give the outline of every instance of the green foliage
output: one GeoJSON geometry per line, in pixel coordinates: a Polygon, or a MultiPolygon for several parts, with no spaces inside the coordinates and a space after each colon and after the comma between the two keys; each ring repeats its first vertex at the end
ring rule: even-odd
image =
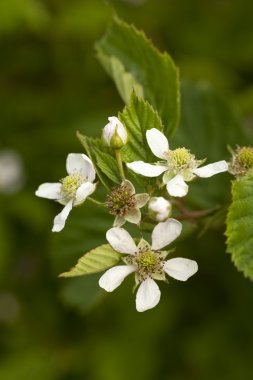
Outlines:
{"type": "Polygon", "coordinates": [[[100,298],[103,297],[104,293],[98,284],[99,277],[102,275],[97,275],[94,274],[89,276],[82,276],[66,280],[65,285],[64,283],[60,292],[60,296],[63,302],[68,306],[70,306],[84,313],[86,312],[99,301],[100,298]]]}
{"type": "Polygon", "coordinates": [[[253,216],[253,175],[247,175],[232,182],[232,203],[230,206],[227,218],[227,228],[226,232],[227,240],[227,251],[232,254],[232,259],[238,270],[242,271],[245,276],[253,280],[253,238],[252,234],[253,216]]]}
{"type": "Polygon", "coordinates": [[[142,160],[146,162],[150,162],[154,160],[154,157],[147,143],[146,135],[146,131],[152,128],[156,128],[159,130],[163,130],[162,122],[157,112],[155,112],[151,105],[146,101],[137,97],[134,92],[131,97],[130,104],[124,108],[123,112],[119,114],[119,120],[123,123],[127,130],[128,138],[128,144],[121,149],[123,159],[127,162],[142,160]]]}
{"type": "Polygon", "coordinates": [[[110,27],[104,37],[96,44],[96,48],[99,60],[107,72],[114,80],[121,96],[126,103],[129,101],[133,88],[139,96],[142,90],[145,98],[159,113],[165,126],[165,131],[167,135],[172,135],[177,126],[179,118],[179,82],[178,71],[171,57],[166,53],[160,53],[146,37],[144,33],[139,31],[133,26],[125,23],[117,18],[114,18],[110,27]],[[126,86],[126,79],[130,79],[130,83],[126,86]],[[120,78],[123,71],[124,77],[120,78]]]}
{"type": "Polygon", "coordinates": [[[105,244],[94,249],[87,253],[79,259],[76,265],[70,271],[62,273],[59,277],[74,277],[98,272],[103,271],[115,265],[119,262],[121,256],[118,252],[114,251],[109,244],[105,244]]]}
{"type": "MultiPolygon", "coordinates": [[[[212,86],[205,84],[197,84],[187,81],[182,83],[182,113],[180,126],[173,137],[170,141],[170,147],[174,149],[181,146],[189,149],[195,154],[197,159],[207,158],[206,164],[221,160],[227,160],[231,157],[226,146],[230,145],[243,144],[247,141],[247,134],[239,117],[231,106],[221,97],[216,93],[212,86]]],[[[190,189],[187,198],[188,200],[199,207],[215,207],[229,202],[229,192],[228,192],[230,177],[225,174],[220,174],[207,180],[200,178],[190,184],[190,189]]]]}
{"type": "Polygon", "coordinates": [[[112,185],[112,183],[120,183],[121,179],[119,175],[118,167],[116,159],[114,158],[114,154],[113,150],[106,146],[100,139],[84,136],[78,132],[77,135],[82,144],[93,163],[96,168],[97,173],[99,178],[106,188],[109,189],[112,185]]]}

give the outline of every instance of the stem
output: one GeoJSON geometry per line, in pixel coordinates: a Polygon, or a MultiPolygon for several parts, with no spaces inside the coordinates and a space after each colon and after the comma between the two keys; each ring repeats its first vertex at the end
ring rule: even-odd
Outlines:
{"type": "Polygon", "coordinates": [[[88,200],[93,203],[100,207],[105,207],[105,203],[103,203],[99,201],[98,201],[91,197],[87,197],[87,201],[88,200]]]}
{"type": "Polygon", "coordinates": [[[125,178],[123,166],[121,154],[120,149],[115,149],[115,154],[119,170],[121,178],[123,179],[125,178]]]}

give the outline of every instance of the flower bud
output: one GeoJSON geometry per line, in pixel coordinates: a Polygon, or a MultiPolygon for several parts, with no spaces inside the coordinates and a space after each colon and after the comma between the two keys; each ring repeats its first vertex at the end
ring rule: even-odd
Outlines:
{"type": "Polygon", "coordinates": [[[169,201],[162,197],[152,197],[149,202],[148,207],[151,218],[157,221],[162,222],[166,220],[170,216],[172,207],[171,203],[169,201]]]}
{"type": "Polygon", "coordinates": [[[113,116],[108,118],[109,122],[104,128],[102,133],[102,137],[106,144],[111,147],[115,149],[119,149],[123,147],[127,142],[127,133],[125,128],[122,123],[118,120],[118,118],[113,116]]]}
{"type": "Polygon", "coordinates": [[[237,147],[237,148],[235,152],[232,151],[232,159],[229,165],[229,171],[230,173],[235,175],[236,176],[241,176],[253,172],[253,147],[249,146],[245,147],[237,147]]]}

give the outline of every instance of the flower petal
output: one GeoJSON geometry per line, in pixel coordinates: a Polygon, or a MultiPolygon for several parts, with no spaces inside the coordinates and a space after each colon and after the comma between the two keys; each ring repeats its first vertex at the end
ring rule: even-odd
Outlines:
{"type": "Polygon", "coordinates": [[[62,198],[61,192],[61,188],[62,184],[60,183],[45,183],[41,185],[40,185],[35,194],[37,196],[49,199],[57,200],[62,198]]]}
{"type": "Polygon", "coordinates": [[[113,116],[112,117],[108,117],[109,123],[113,128],[114,130],[112,134],[113,135],[117,127],[117,132],[120,137],[125,144],[127,140],[127,134],[126,130],[124,126],[119,120],[117,117],[113,116]]]}
{"type": "Polygon", "coordinates": [[[121,227],[124,223],[125,225],[126,220],[125,220],[124,216],[120,215],[117,215],[115,218],[113,225],[115,227],[121,227]]]}
{"type": "Polygon", "coordinates": [[[183,178],[181,174],[178,174],[172,179],[168,182],[167,183],[166,187],[169,194],[170,195],[176,197],[181,197],[185,196],[188,192],[188,185],[185,183],[183,178]]]}
{"type": "Polygon", "coordinates": [[[156,128],[152,128],[146,132],[146,136],[148,144],[151,150],[156,157],[163,159],[165,158],[166,154],[169,150],[169,144],[167,139],[164,134],[157,129],[156,128]]]}
{"type": "Polygon", "coordinates": [[[106,234],[106,238],[114,250],[121,253],[131,254],[133,255],[137,252],[137,248],[135,243],[131,236],[130,235],[125,229],[117,227],[114,227],[109,230],[108,230],[106,234]]]}
{"type": "Polygon", "coordinates": [[[157,250],[161,249],[166,246],[172,242],[180,235],[182,228],[182,224],[178,221],[172,218],[170,218],[166,221],[160,223],[156,225],[152,233],[152,249],[157,250]]]}
{"type": "Polygon", "coordinates": [[[141,208],[145,206],[148,201],[150,197],[149,194],[145,193],[140,193],[142,194],[137,194],[135,197],[138,209],[139,208],[141,208]]]}
{"type": "Polygon", "coordinates": [[[96,188],[96,184],[90,183],[91,182],[87,182],[85,183],[84,183],[77,189],[75,198],[74,205],[79,205],[85,201],[88,196],[94,192],[96,188]]]}
{"type": "Polygon", "coordinates": [[[73,206],[73,199],[71,199],[63,209],[60,214],[57,215],[54,219],[54,223],[52,231],[54,232],[58,232],[62,230],[64,228],[65,224],[65,222],[73,206]]]}
{"type": "Polygon", "coordinates": [[[137,292],[136,297],[136,308],[138,312],[143,312],[154,307],[159,303],[161,294],[160,290],[158,286],[154,280],[150,278],[147,278],[146,280],[141,283],[137,292]]]}
{"type": "Polygon", "coordinates": [[[128,190],[130,192],[130,196],[131,195],[135,194],[135,189],[132,183],[128,180],[124,180],[123,182],[122,180],[121,186],[125,186],[128,190]]]}
{"type": "Polygon", "coordinates": [[[224,172],[228,170],[228,165],[226,161],[222,160],[211,164],[209,164],[200,168],[192,169],[191,171],[198,176],[203,178],[207,178],[219,173],[224,172]]]}
{"type": "Polygon", "coordinates": [[[197,272],[198,268],[197,262],[195,261],[183,258],[172,258],[174,259],[167,260],[164,265],[163,270],[170,276],[178,280],[182,281],[186,281],[186,280],[197,272]]]}
{"type": "Polygon", "coordinates": [[[139,209],[140,208],[136,208],[128,212],[125,216],[125,218],[128,222],[132,223],[137,224],[141,221],[141,213],[139,209]]]}
{"type": "Polygon", "coordinates": [[[136,271],[136,267],[132,265],[122,265],[120,266],[116,266],[108,270],[100,277],[99,282],[99,286],[104,289],[108,292],[112,292],[114,290],[122,283],[125,278],[126,277],[133,272],[136,271]]]}
{"type": "Polygon", "coordinates": [[[81,174],[85,176],[89,182],[93,182],[95,178],[95,170],[93,165],[89,157],[84,154],[78,154],[72,153],[68,155],[67,160],[66,166],[68,174],[80,173],[81,174]]]}
{"type": "Polygon", "coordinates": [[[136,162],[128,163],[127,162],[127,167],[134,171],[135,173],[140,174],[147,177],[156,177],[158,176],[167,170],[168,170],[168,167],[163,165],[154,165],[146,163],[142,161],[134,161],[136,162]]]}

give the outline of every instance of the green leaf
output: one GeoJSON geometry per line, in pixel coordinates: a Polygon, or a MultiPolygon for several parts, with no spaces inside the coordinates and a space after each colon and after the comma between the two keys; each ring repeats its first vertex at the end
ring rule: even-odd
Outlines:
{"type": "Polygon", "coordinates": [[[73,277],[95,273],[105,270],[115,265],[120,261],[121,255],[117,252],[113,250],[109,244],[105,244],[94,249],[87,253],[79,259],[76,265],[70,271],[62,273],[59,277],[73,277]]]}
{"type": "Polygon", "coordinates": [[[93,138],[85,136],[77,132],[77,135],[94,165],[98,176],[101,181],[106,188],[109,189],[113,186],[113,183],[120,183],[121,180],[116,159],[114,158],[114,154],[113,150],[106,146],[101,140],[97,138],[93,138]]]}
{"type": "Polygon", "coordinates": [[[155,128],[162,131],[163,129],[162,123],[160,118],[158,114],[147,101],[139,98],[133,92],[131,99],[130,104],[124,108],[123,112],[119,114],[119,120],[123,123],[127,130],[128,137],[128,141],[127,145],[122,148],[121,151],[124,161],[129,162],[140,160],[147,162],[158,161],[153,155],[147,143],[146,132],[148,129],[155,128]]]}
{"type": "Polygon", "coordinates": [[[118,91],[121,97],[127,105],[130,101],[131,96],[133,89],[138,96],[144,97],[143,88],[140,83],[137,82],[134,77],[131,73],[126,71],[123,65],[120,60],[113,56],[108,56],[99,51],[98,55],[99,59],[103,65],[106,71],[114,80],[118,91]]]}
{"type": "Polygon", "coordinates": [[[170,56],[166,53],[162,53],[152,45],[143,32],[139,31],[133,26],[128,24],[117,18],[114,18],[104,37],[96,44],[98,58],[105,69],[115,82],[120,94],[127,104],[134,88],[137,94],[143,93],[144,96],[159,114],[165,126],[165,131],[167,135],[172,135],[176,128],[179,120],[179,77],[178,70],[170,56]],[[131,81],[126,85],[127,79],[131,81]]]}
{"type": "Polygon", "coordinates": [[[243,272],[245,276],[253,280],[253,236],[252,232],[253,220],[253,175],[248,175],[236,180],[232,182],[232,202],[230,206],[226,222],[227,226],[226,232],[227,240],[227,251],[232,254],[232,259],[238,270],[243,272]]]}
{"type": "MultiPolygon", "coordinates": [[[[182,112],[180,126],[173,137],[170,141],[170,148],[187,147],[199,159],[207,158],[205,165],[217,161],[230,159],[230,154],[227,148],[228,145],[234,146],[247,143],[248,138],[243,125],[239,117],[227,102],[226,100],[219,96],[211,86],[205,83],[192,83],[187,81],[182,84],[182,112]]],[[[189,183],[189,192],[186,199],[192,203],[194,207],[211,208],[218,206],[222,206],[230,201],[230,195],[227,190],[230,186],[230,175],[223,173],[208,179],[197,178],[196,181],[189,183]]]]}

